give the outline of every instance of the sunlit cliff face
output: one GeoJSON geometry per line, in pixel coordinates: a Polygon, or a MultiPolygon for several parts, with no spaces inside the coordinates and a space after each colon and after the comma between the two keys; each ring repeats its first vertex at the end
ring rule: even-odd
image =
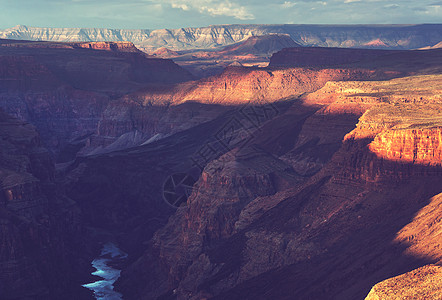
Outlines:
{"type": "MultiPolygon", "coordinates": [[[[286,114],[269,122],[268,128],[256,132],[258,145],[282,160],[286,170],[296,170],[297,180],[289,181],[290,174],[275,174],[275,160],[246,157],[244,164],[234,150],[207,165],[195,187],[186,207],[180,208],[165,227],[155,234],[152,245],[141,264],[131,266],[136,270],[152,263],[151,256],[160,253],[155,259],[165,273],[158,273],[173,279],[168,286],[139,288],[146,299],[155,293],[166,293],[169,288],[185,299],[191,294],[197,297],[210,297],[224,292],[223,297],[256,297],[268,291],[262,286],[277,277],[283,281],[290,276],[286,288],[300,298],[307,295],[322,299],[344,295],[356,299],[365,297],[373,284],[395,273],[390,269],[400,265],[404,273],[420,263],[418,256],[407,257],[408,244],[402,243],[399,250],[392,245],[397,234],[440,188],[440,120],[441,116],[440,75],[414,76],[383,81],[372,81],[330,82],[302,96],[286,114]],[[316,280],[319,272],[325,279],[321,283],[323,290],[307,286],[299,278],[316,280]],[[213,282],[210,276],[216,273],[228,264],[227,276],[230,280],[213,282]],[[276,152],[273,143],[292,141],[281,156],[276,152]],[[241,198],[230,194],[241,190],[246,192],[241,198]],[[290,184],[277,185],[283,176],[290,184]],[[346,265],[348,273],[343,274],[338,266],[346,265]],[[261,174],[260,166],[265,166],[267,174],[261,174]],[[382,269],[382,276],[378,276],[374,269],[382,269]],[[212,249],[215,253],[204,250],[206,246],[212,249]],[[234,257],[242,261],[232,263],[234,257]],[[299,128],[292,125],[300,121],[299,128]]],[[[253,76],[248,77],[247,71],[242,78],[234,72],[228,77],[228,71],[217,79],[239,82],[232,91],[244,95],[254,88],[265,93],[270,82],[291,82],[280,86],[282,91],[304,87],[300,69],[288,69],[263,75],[264,70],[253,71],[253,76]]],[[[226,85],[212,78],[188,93],[195,96],[197,91],[213,90],[216,96],[224,92],[226,85]]],[[[130,294],[130,274],[126,273],[123,289],[130,294]]],[[[317,80],[320,76],[312,70],[303,70],[317,80]]],[[[430,238],[435,248],[440,244],[435,235],[430,238]]],[[[412,233],[406,235],[405,239],[412,239],[412,233]]],[[[438,258],[424,254],[427,259],[438,258]]],[[[393,71],[390,76],[399,76],[393,71]]]]}
{"type": "MultiPolygon", "coordinates": [[[[0,96],[3,106],[20,117],[36,122],[47,143],[57,149],[59,142],[84,138],[90,152],[73,152],[58,175],[71,200],[56,196],[67,204],[77,203],[82,216],[70,218],[114,232],[134,256],[131,265],[121,271],[111,261],[125,256],[109,245],[92,264],[103,279],[88,285],[100,297],[125,297],[137,299],[150,299],[170,292],[181,299],[200,298],[230,294],[255,298],[280,291],[278,284],[287,284],[282,291],[299,293],[292,298],[339,299],[340,293],[348,293],[358,299],[366,295],[371,285],[395,274],[396,269],[405,272],[423,264],[417,259],[440,259],[439,198],[433,196],[440,193],[442,106],[440,85],[441,75],[418,76],[420,71],[363,67],[279,67],[259,68],[229,67],[221,75],[189,82],[189,76],[170,61],[145,61],[144,54],[133,58],[130,44],[84,43],[69,46],[69,54],[78,51],[92,56],[74,63],[56,57],[67,71],[57,74],[73,86],[61,86],[59,80],[44,63],[51,63],[53,59],[41,62],[25,57],[4,60],[10,67],[0,69],[9,90],[0,96]],[[190,170],[195,154],[223,141],[222,150],[212,157],[204,157],[186,203],[178,208],[162,202],[166,179],[190,170]],[[185,83],[156,85],[143,77],[176,74],[170,70],[182,72],[177,81],[185,83]],[[94,65],[97,53],[105,62],[94,65]],[[108,152],[93,152],[109,145],[108,152]],[[231,120],[241,123],[238,127],[232,126],[231,120]],[[269,281],[276,288],[268,290],[269,281]]],[[[16,164],[22,174],[17,177],[5,172],[0,175],[5,193],[0,202],[16,204],[39,195],[37,180],[29,180],[26,171],[39,172],[39,177],[53,178],[42,158],[37,159],[38,165],[28,168],[26,155],[16,159],[6,151],[5,162],[16,164]]],[[[41,218],[31,201],[27,201],[30,215],[41,218]]],[[[17,243],[22,240],[7,230],[7,234],[17,243]]],[[[31,147],[29,157],[40,154],[31,147]]],[[[7,248],[13,254],[22,247],[7,248]]],[[[7,145],[9,137],[0,140],[7,145]]]]}

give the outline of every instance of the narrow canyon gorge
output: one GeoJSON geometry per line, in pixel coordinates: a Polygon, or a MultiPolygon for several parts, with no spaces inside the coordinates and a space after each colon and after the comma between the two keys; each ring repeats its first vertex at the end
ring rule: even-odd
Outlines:
{"type": "MultiPolygon", "coordinates": [[[[172,52],[164,48],[146,55],[131,42],[51,41],[0,40],[0,299],[365,299],[410,299],[423,292],[427,300],[442,298],[442,49],[409,50],[406,46],[380,49],[328,48],[340,44],[307,46],[276,27],[255,27],[266,35],[256,39],[246,35],[218,45],[216,51],[198,50],[190,54],[176,52],[189,49],[186,45],[172,52]],[[226,59],[211,69],[201,69],[205,63],[197,59],[217,60],[224,55],[226,59]],[[250,64],[230,63],[242,59],[250,64]]],[[[17,37],[19,31],[34,36],[44,29],[17,28],[2,32],[2,37],[17,37]]],[[[436,44],[432,28],[428,44],[436,44]]],[[[199,38],[193,45],[213,43],[199,38]]],[[[174,32],[175,45],[183,43],[174,32]]]]}

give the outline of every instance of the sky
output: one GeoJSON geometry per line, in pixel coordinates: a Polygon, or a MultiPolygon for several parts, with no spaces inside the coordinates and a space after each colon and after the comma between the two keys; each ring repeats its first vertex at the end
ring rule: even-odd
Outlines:
{"type": "Polygon", "coordinates": [[[4,29],[19,25],[24,25],[38,27],[67,27],[129,29],[154,29],[167,28],[198,27],[219,24],[406,24],[429,23],[442,23],[442,0],[298,0],[127,0],[123,1],[111,0],[0,0],[0,29],[4,29]]]}

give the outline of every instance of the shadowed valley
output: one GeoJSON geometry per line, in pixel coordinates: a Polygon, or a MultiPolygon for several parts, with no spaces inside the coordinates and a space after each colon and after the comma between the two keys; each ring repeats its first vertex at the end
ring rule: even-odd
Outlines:
{"type": "Polygon", "coordinates": [[[366,299],[377,299],[392,290],[413,297],[423,285],[430,300],[440,295],[439,271],[441,262],[442,124],[442,50],[437,48],[425,50],[385,50],[300,47],[286,36],[268,37],[254,38],[213,51],[202,50],[186,54],[166,51],[156,55],[181,58],[192,55],[206,55],[208,61],[224,57],[227,63],[246,53],[270,60],[268,66],[227,65],[219,74],[198,79],[171,60],[150,56],[123,42],[33,42],[2,40],[0,44],[0,88],[1,126],[0,263],[8,272],[1,278],[0,293],[10,299],[22,297],[74,299],[92,297],[81,285],[90,279],[89,261],[98,255],[101,244],[111,241],[128,253],[128,258],[117,266],[123,271],[114,288],[126,299],[366,299]],[[175,178],[191,178],[183,195],[175,178]],[[20,275],[26,270],[33,274],[24,281],[20,275]]]}

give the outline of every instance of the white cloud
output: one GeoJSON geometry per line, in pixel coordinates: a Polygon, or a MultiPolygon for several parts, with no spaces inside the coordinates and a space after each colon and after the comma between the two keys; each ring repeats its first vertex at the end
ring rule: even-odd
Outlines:
{"type": "Polygon", "coordinates": [[[213,16],[224,16],[233,17],[237,19],[244,20],[250,20],[255,18],[253,14],[244,6],[237,4],[239,3],[223,0],[174,0],[170,1],[172,8],[182,9],[186,11],[193,10],[197,11],[203,14],[207,14],[213,16]]]}
{"type": "Polygon", "coordinates": [[[190,7],[186,4],[181,4],[173,3],[171,4],[172,8],[176,8],[181,9],[185,11],[191,10],[190,9],[190,7]]]}
{"type": "Polygon", "coordinates": [[[224,3],[220,3],[216,5],[210,6],[211,7],[207,6],[200,7],[199,11],[202,13],[206,12],[213,16],[231,16],[235,18],[243,20],[247,20],[254,19],[254,16],[245,9],[245,7],[236,7],[232,4],[230,2],[226,2],[224,3]]]}
{"type": "Polygon", "coordinates": [[[285,1],[282,5],[283,8],[289,8],[294,6],[298,3],[295,2],[285,1]]]}
{"type": "Polygon", "coordinates": [[[348,3],[361,2],[361,0],[345,0],[344,3],[348,3]]]}

